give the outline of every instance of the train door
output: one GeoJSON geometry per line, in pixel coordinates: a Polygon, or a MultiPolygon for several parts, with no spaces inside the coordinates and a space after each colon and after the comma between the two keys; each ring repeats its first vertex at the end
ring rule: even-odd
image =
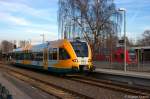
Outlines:
{"type": "Polygon", "coordinates": [[[47,71],[48,67],[48,49],[46,47],[43,52],[43,63],[44,69],[46,69],[47,71]]]}
{"type": "Polygon", "coordinates": [[[50,67],[54,67],[55,65],[58,61],[58,48],[49,48],[49,55],[48,66],[50,67]]]}

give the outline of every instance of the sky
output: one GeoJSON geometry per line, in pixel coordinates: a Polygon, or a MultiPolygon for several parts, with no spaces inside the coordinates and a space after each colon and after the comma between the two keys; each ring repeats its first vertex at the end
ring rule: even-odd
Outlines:
{"type": "Polygon", "coordinates": [[[137,40],[141,38],[142,38],[142,34],[145,30],[149,29],[150,31],[150,0],[114,0],[117,8],[125,8],[126,10],[126,24],[127,30],[126,28],[128,38],[135,40],[137,40]]]}
{"type": "MultiPolygon", "coordinates": [[[[0,41],[5,39],[8,40],[31,40],[32,42],[33,43],[42,42],[42,36],[39,36],[44,33],[45,35],[45,40],[48,41],[54,40],[58,39],[58,25],[57,21],[58,5],[58,0],[0,0],[0,41]]],[[[135,40],[141,38],[141,34],[147,29],[150,29],[150,0],[114,0],[117,8],[124,8],[126,9],[126,13],[127,19],[126,17],[127,23],[127,36],[130,38],[135,40]]]]}
{"type": "Polygon", "coordinates": [[[42,40],[42,36],[39,36],[44,33],[45,35],[45,41],[49,40],[54,40],[58,38],[57,19],[58,1],[56,0],[0,0],[0,40],[5,40],[3,39],[12,40],[32,40],[30,41],[34,43],[41,42],[42,40]]]}

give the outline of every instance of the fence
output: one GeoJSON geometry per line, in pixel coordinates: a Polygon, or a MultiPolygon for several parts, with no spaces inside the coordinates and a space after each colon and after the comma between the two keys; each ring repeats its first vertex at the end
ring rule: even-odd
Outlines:
{"type": "MultiPolygon", "coordinates": [[[[130,50],[132,49],[127,49],[126,52],[126,68],[127,66],[126,70],[129,71],[131,71],[146,72],[150,73],[150,47],[146,49],[142,48],[142,51],[141,49],[137,49],[137,48],[130,50]]],[[[123,48],[119,48],[117,49],[116,49],[111,52],[108,53],[110,54],[104,54],[106,53],[99,54],[96,56],[96,60],[94,60],[93,64],[97,67],[95,68],[109,69],[120,70],[124,70],[124,50],[123,48]]]]}

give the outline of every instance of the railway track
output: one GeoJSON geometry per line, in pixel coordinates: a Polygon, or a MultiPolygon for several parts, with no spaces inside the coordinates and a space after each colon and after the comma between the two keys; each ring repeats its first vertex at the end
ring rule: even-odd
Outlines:
{"type": "Polygon", "coordinates": [[[6,67],[3,67],[3,70],[4,68],[9,75],[10,73],[10,75],[15,77],[30,84],[35,87],[53,96],[54,96],[59,99],[94,99],[90,97],[76,92],[69,89],[66,89],[62,87],[58,86],[55,85],[55,84],[47,82],[43,80],[39,79],[36,77],[30,76],[24,73],[14,69],[6,67]]]}
{"type": "MultiPolygon", "coordinates": [[[[56,85],[52,83],[48,83],[48,82],[42,80],[24,73],[17,70],[12,67],[11,68],[7,66],[5,68],[9,74],[15,76],[17,78],[27,82],[36,87],[56,97],[62,99],[92,99],[92,98],[86,95],[84,95],[75,91],[73,91],[70,89],[61,87],[56,85]]],[[[135,96],[139,96],[150,97],[150,90],[147,90],[140,88],[130,86],[118,83],[115,83],[111,81],[106,80],[102,80],[96,79],[90,77],[78,75],[79,76],[70,76],[64,77],[65,79],[74,81],[80,83],[78,82],[86,84],[89,86],[94,86],[104,88],[115,91],[122,92],[126,93],[127,94],[135,96]]],[[[145,99],[150,99],[148,98],[142,98],[145,99]]],[[[48,74],[47,76],[49,76],[48,74]]]]}
{"type": "Polygon", "coordinates": [[[69,77],[70,80],[76,81],[82,83],[83,83],[94,86],[101,87],[117,91],[120,91],[128,94],[142,96],[146,96],[150,98],[150,89],[147,89],[139,88],[139,86],[137,87],[125,84],[115,82],[106,80],[95,79],[91,77],[76,75],[74,76],[68,76],[67,78],[69,77]]]}

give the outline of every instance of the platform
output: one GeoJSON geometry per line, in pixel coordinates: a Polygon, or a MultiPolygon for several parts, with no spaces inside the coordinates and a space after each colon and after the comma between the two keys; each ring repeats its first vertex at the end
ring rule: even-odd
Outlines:
{"type": "Polygon", "coordinates": [[[127,76],[140,78],[149,79],[150,79],[150,73],[142,72],[126,71],[126,72],[122,70],[118,70],[106,69],[101,69],[99,68],[94,71],[101,73],[105,73],[115,75],[127,76]]]}
{"type": "Polygon", "coordinates": [[[118,70],[106,69],[101,69],[99,68],[95,70],[95,77],[99,78],[100,79],[107,79],[115,81],[123,82],[125,83],[132,84],[145,87],[149,87],[150,89],[150,73],[142,72],[126,71],[126,72],[122,70],[118,70]]]}

